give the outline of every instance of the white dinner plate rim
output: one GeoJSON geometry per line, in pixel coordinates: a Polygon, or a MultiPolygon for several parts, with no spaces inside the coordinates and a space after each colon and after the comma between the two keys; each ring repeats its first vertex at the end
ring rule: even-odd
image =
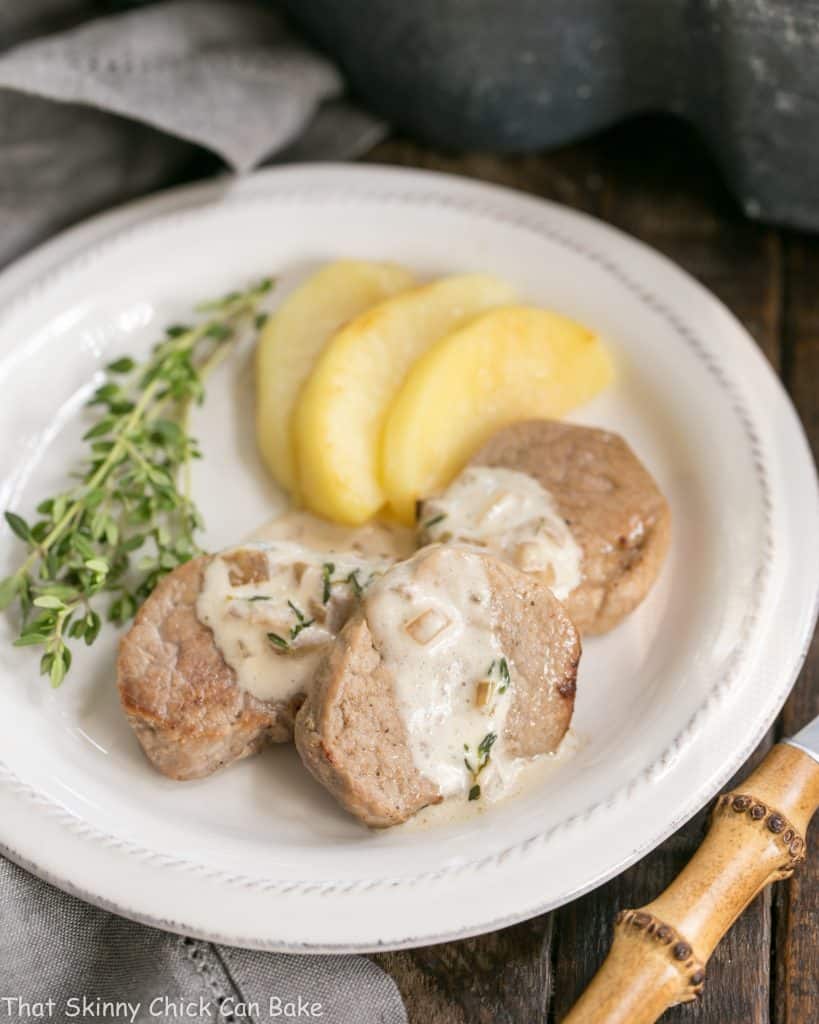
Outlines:
{"type": "MultiPolygon", "coordinates": [[[[666,258],[617,230],[581,213],[494,186],[480,184],[430,172],[407,171],[375,166],[329,165],[299,165],[259,172],[237,185],[230,178],[173,189],[98,216],[46,243],[0,275],[0,300],[19,292],[8,304],[10,316],[16,303],[29,303],[39,288],[47,289],[54,274],[81,261],[87,248],[117,243],[158,217],[190,210],[194,216],[203,204],[219,200],[227,188],[236,199],[257,194],[263,198],[269,188],[275,196],[278,183],[301,192],[337,188],[342,194],[354,178],[361,183],[363,200],[368,188],[377,200],[393,189],[405,192],[409,201],[446,202],[485,215],[495,207],[519,203],[521,209],[542,206],[592,222],[604,233],[610,232],[647,251],[685,277],[698,289],[704,301],[715,304],[723,316],[727,314],[747,341],[749,361],[755,366],[753,372],[775,386],[781,413],[790,421],[787,430],[799,449],[798,457],[809,470],[813,504],[818,507],[816,479],[804,434],[785,391],[743,329],[719,301],[666,258]],[[313,177],[314,185],[303,183],[313,177]]],[[[282,943],[261,934],[242,936],[189,926],[185,921],[166,920],[135,907],[126,907],[77,886],[70,876],[58,875],[22,846],[9,842],[0,825],[0,845],[10,857],[58,886],[117,912],[152,925],[233,944],[292,950],[339,951],[381,948],[378,942],[329,944],[315,943],[282,943]]],[[[812,627],[805,627],[797,650],[791,654],[784,680],[762,716],[757,716],[755,730],[719,773],[694,792],[689,802],[627,858],[621,860],[608,871],[557,901],[563,902],[622,870],[680,825],[714,794],[764,735],[789,692],[807,652],[812,627]]],[[[510,918],[494,919],[473,927],[389,941],[389,948],[450,939],[501,926],[548,909],[556,904],[543,905],[534,901],[531,909],[510,918]]],[[[2,789],[25,793],[25,780],[10,780],[5,769],[2,789]]],[[[813,590],[811,622],[815,621],[819,594],[819,584],[813,590]]],[[[354,888],[338,887],[338,896],[354,895],[354,888]]],[[[452,868],[456,874],[470,865],[452,868]]]]}

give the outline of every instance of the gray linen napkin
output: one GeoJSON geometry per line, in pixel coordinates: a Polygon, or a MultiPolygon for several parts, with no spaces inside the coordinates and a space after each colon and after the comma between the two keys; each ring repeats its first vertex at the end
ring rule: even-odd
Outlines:
{"type": "Polygon", "coordinates": [[[82,23],[66,31],[25,40],[27,24],[42,32],[45,16],[73,21],[100,11],[100,4],[70,0],[28,0],[6,6],[0,1],[0,265],[73,220],[118,201],[216,167],[204,162],[195,146],[204,147],[238,171],[246,171],[268,157],[294,159],[346,159],[367,149],[385,132],[383,123],[343,101],[343,82],[334,66],[293,37],[274,6],[238,0],[173,0],[82,23]],[[18,42],[3,53],[5,39],[18,42]]]}
{"type": "MultiPolygon", "coordinates": [[[[216,159],[202,159],[200,145],[238,170],[246,170],[272,154],[279,159],[344,158],[370,146],[383,132],[383,125],[344,101],[342,81],[333,66],[294,39],[270,6],[217,0],[175,0],[84,23],[104,6],[82,0],[0,0],[0,265],[74,219],[122,199],[218,166],[216,159]],[[39,37],[45,30],[68,27],[61,34],[39,37]]],[[[118,918],[62,893],[0,857],[0,1020],[235,1021],[321,1020],[325,1024],[406,1024],[406,1014],[395,984],[378,967],[363,957],[286,956],[234,949],[172,935],[118,918]]]]}
{"type": "Polygon", "coordinates": [[[302,956],[262,953],[206,943],[141,926],[92,907],[49,886],[8,861],[0,860],[0,1022],[39,1019],[56,1022],[109,1020],[120,1024],[225,1021],[259,1023],[292,1019],[333,1024],[406,1024],[406,1015],[395,984],[378,966],[361,956],[302,956]]]}

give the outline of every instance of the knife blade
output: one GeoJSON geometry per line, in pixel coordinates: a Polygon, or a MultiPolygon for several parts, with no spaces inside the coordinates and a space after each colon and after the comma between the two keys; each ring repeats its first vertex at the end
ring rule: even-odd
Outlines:
{"type": "Polygon", "coordinates": [[[792,737],[784,740],[783,742],[802,751],[819,763],[819,716],[817,716],[792,737]]]}

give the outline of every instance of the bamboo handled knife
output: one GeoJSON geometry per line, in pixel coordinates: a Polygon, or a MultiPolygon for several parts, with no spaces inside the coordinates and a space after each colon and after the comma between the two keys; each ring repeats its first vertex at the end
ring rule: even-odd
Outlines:
{"type": "Polygon", "coordinates": [[[687,866],[661,895],[641,909],[621,911],[616,920],[614,938],[608,957],[562,1024],[652,1024],[671,1006],[697,998],[705,982],[707,961],[722,937],[757,894],[770,883],[789,877],[806,855],[806,830],[819,804],[819,716],[795,736],[776,745],[740,787],[717,798],[707,836],[687,866]]]}

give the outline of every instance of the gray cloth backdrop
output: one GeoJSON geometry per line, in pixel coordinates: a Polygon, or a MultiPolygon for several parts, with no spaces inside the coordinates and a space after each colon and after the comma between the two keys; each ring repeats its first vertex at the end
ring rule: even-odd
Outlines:
{"type": "MultiPolygon", "coordinates": [[[[343,81],[334,67],[291,35],[273,6],[225,0],[175,0],[116,13],[117,4],[71,0],[0,0],[0,266],[80,217],[156,187],[227,166],[243,172],[266,160],[347,158],[369,147],[383,134],[384,125],[343,101],[343,81]]],[[[365,957],[300,957],[252,952],[191,940],[128,922],[63,894],[0,857],[0,1020],[231,1021],[319,1020],[325,1024],[406,1024],[406,1015],[394,982],[365,957]]]]}
{"type": "Polygon", "coordinates": [[[230,168],[242,172],[268,160],[348,159],[372,146],[385,132],[384,124],[347,103],[343,97],[343,81],[334,66],[293,36],[272,4],[225,0],[171,0],[99,18],[100,13],[116,4],[75,0],[0,0],[0,266],[67,224],[114,203],[207,170],[230,168]],[[210,169],[203,157],[203,149],[214,155],[210,169]]]}

